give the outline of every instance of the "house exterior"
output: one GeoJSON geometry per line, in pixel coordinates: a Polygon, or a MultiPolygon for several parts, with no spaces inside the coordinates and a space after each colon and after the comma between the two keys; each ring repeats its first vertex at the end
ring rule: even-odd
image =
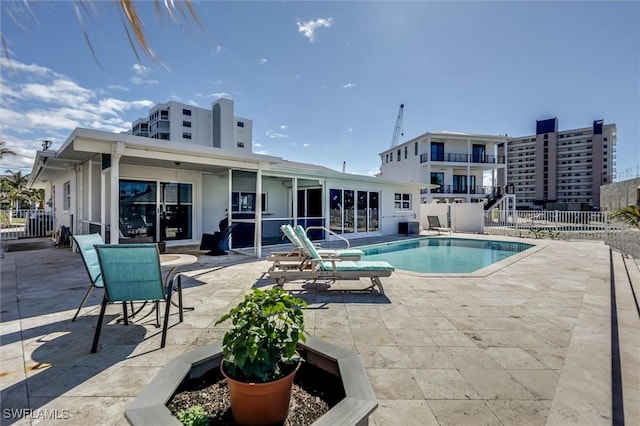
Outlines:
{"type": "Polygon", "coordinates": [[[231,242],[231,248],[252,247],[256,256],[260,257],[262,245],[283,242],[279,226],[284,223],[323,227],[329,230],[310,229],[310,236],[315,239],[330,238],[337,234],[345,238],[397,234],[400,222],[415,221],[420,211],[420,189],[426,185],[377,177],[347,174],[316,165],[291,162],[278,157],[255,154],[251,151],[251,121],[233,115],[233,100],[219,99],[208,110],[174,102],[155,106],[150,112],[148,123],[146,118],[134,121],[130,134],[106,132],[80,128],[75,129],[59,149],[38,151],[31,175],[31,184],[45,189],[46,199],[50,199],[56,226],[69,226],[75,235],[99,231],[108,242],[117,244],[124,238],[147,236],[170,245],[199,243],[203,233],[213,233],[225,217],[235,226],[231,242]],[[184,137],[190,127],[192,138],[184,137]]]}
{"type": "Polygon", "coordinates": [[[558,118],[536,121],[536,134],[508,139],[507,143],[498,148],[499,155],[506,157],[507,168],[498,175],[498,185],[511,184],[515,190],[517,209],[542,209],[546,207],[558,208],[563,205],[570,209],[593,208],[600,208],[600,187],[613,182],[616,171],[616,124],[605,124],[603,120],[596,120],[591,127],[558,131],[558,118]]]}
{"type": "Polygon", "coordinates": [[[379,177],[386,179],[422,183],[421,202],[425,203],[438,202],[483,202],[492,194],[496,193],[497,172],[505,169],[505,155],[496,155],[497,146],[506,142],[507,136],[496,136],[449,132],[429,132],[380,153],[381,163],[379,177]],[[484,186],[484,174],[491,175],[491,186],[484,186]]]}

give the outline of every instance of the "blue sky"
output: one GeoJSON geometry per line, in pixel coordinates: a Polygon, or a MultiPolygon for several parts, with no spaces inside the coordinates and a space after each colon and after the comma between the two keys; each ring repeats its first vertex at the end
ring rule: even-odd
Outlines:
{"type": "Polygon", "coordinates": [[[405,103],[402,142],[430,131],[450,131],[517,136],[535,134],[535,120],[558,117],[560,130],[589,126],[598,118],[618,125],[617,168],[620,181],[640,173],[640,2],[581,2],[567,1],[545,2],[355,2],[192,2],[203,27],[156,16],[152,2],[138,2],[149,41],[159,61],[142,56],[139,62],[129,43],[116,7],[110,2],[92,2],[93,18],[84,14],[83,22],[97,58],[93,57],[71,1],[29,1],[30,13],[22,1],[1,2],[1,29],[11,59],[1,58],[0,101],[0,137],[18,156],[7,156],[0,161],[0,170],[31,172],[32,160],[43,139],[51,139],[55,150],[76,126],[111,131],[126,131],[133,120],[147,115],[150,105],[173,100],[208,108],[220,95],[235,100],[235,114],[253,120],[253,151],[291,160],[319,164],[341,171],[344,160],[349,173],[374,174],[380,166],[379,153],[389,148],[400,103],[405,103]]]}

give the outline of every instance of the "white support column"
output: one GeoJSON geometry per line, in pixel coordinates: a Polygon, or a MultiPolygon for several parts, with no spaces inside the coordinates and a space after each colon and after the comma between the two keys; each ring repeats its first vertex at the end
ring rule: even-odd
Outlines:
{"type": "MultiPolygon", "coordinates": [[[[298,178],[293,176],[292,181],[292,212],[293,222],[293,226],[297,225],[298,217],[297,212],[298,196],[297,192],[298,178]]],[[[306,210],[305,212],[305,217],[306,215],[306,210]]]]}
{"type": "Polygon", "coordinates": [[[73,188],[69,188],[70,194],[75,194],[75,197],[71,197],[69,201],[69,211],[72,212],[72,216],[69,219],[69,225],[71,228],[71,232],[78,234],[78,227],[80,212],[80,207],[82,204],[82,186],[78,182],[78,166],[73,165],[69,167],[71,171],[71,182],[73,182],[73,188]]]}
{"type": "Polygon", "coordinates": [[[256,190],[255,213],[255,221],[254,244],[254,252],[256,257],[259,258],[261,257],[262,237],[262,175],[262,169],[260,164],[258,164],[258,168],[256,172],[256,190]]]}
{"type": "Polygon", "coordinates": [[[106,198],[107,200],[106,193],[106,176],[105,176],[107,172],[105,170],[101,170],[101,180],[100,185],[101,189],[100,192],[101,196],[100,215],[100,221],[101,227],[100,232],[103,237],[103,239],[106,234],[106,198]]]}
{"type": "MultiPolygon", "coordinates": [[[[232,199],[233,177],[233,172],[232,168],[228,168],[228,193],[227,208],[228,226],[232,226],[232,199]]],[[[229,244],[231,249],[233,247],[232,242],[233,244],[233,233],[232,233],[229,244]]]]}
{"type": "MultiPolygon", "coordinates": [[[[431,136],[427,135],[426,141],[427,149],[426,153],[427,157],[427,182],[431,184],[431,136]]],[[[427,189],[427,203],[431,203],[433,200],[433,195],[429,186],[427,189]]],[[[443,179],[442,186],[444,186],[444,177],[443,179]]],[[[439,188],[442,190],[445,188],[439,188]]]]}
{"type": "Polygon", "coordinates": [[[110,212],[109,216],[110,228],[110,244],[119,244],[119,163],[125,148],[124,142],[116,142],[112,148],[110,174],[110,212]]]}
{"type": "Polygon", "coordinates": [[[93,161],[89,160],[86,165],[83,169],[86,173],[86,179],[87,185],[86,190],[87,198],[86,202],[87,206],[87,210],[86,215],[89,222],[93,221],[93,176],[93,161]]]}
{"type": "Polygon", "coordinates": [[[470,186],[471,182],[470,177],[470,167],[473,156],[472,153],[471,144],[471,140],[467,138],[468,147],[468,151],[466,177],[466,196],[465,198],[467,203],[471,201],[470,190],[470,186]]]}

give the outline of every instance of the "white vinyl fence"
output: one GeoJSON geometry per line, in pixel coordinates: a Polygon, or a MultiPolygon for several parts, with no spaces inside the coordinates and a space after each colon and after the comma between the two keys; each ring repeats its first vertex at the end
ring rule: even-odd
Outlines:
{"type": "Polygon", "coordinates": [[[40,209],[32,209],[28,210],[16,209],[9,209],[5,210],[0,210],[0,240],[4,241],[23,238],[30,238],[50,236],[54,228],[54,219],[53,212],[40,209]]]}
{"type": "Polygon", "coordinates": [[[495,210],[485,214],[485,232],[494,235],[505,235],[529,238],[547,238],[569,240],[601,240],[613,248],[627,253],[636,258],[640,258],[640,230],[627,227],[623,222],[610,222],[607,212],[573,211],[516,211],[515,213],[495,210]]]}

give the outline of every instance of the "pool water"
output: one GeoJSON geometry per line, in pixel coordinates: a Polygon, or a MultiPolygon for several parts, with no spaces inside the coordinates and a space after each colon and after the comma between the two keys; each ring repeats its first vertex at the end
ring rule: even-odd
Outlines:
{"type": "Polygon", "coordinates": [[[395,268],[420,273],[471,273],[516,254],[534,246],[530,244],[515,242],[463,239],[457,238],[426,238],[385,244],[360,248],[365,254],[362,260],[383,260],[392,264],[395,268]]]}

